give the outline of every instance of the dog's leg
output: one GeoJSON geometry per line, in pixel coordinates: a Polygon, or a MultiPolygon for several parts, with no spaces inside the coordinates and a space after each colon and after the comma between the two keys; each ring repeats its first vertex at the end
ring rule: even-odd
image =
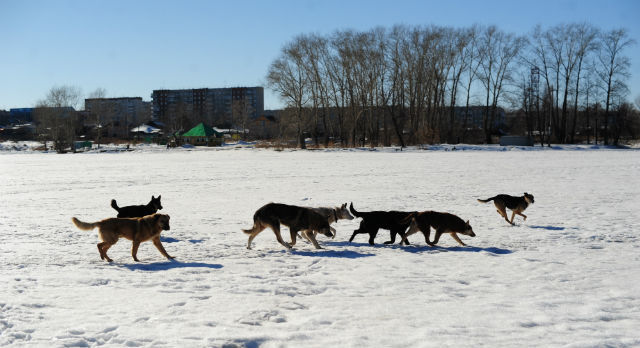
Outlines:
{"type": "Polygon", "coordinates": [[[137,259],[137,254],[138,248],[140,244],[140,241],[134,240],[133,239],[132,246],[132,256],[134,260],[134,261],[139,262],[138,257],[137,259]]]}
{"type": "Polygon", "coordinates": [[[503,206],[502,209],[498,209],[498,212],[508,223],[513,224],[509,221],[508,216],[506,210],[503,206]]]}
{"type": "Polygon", "coordinates": [[[513,224],[511,221],[509,221],[507,213],[505,204],[501,201],[494,201],[494,204],[497,209],[498,212],[508,223],[513,224]]]}
{"type": "Polygon", "coordinates": [[[110,244],[105,242],[105,243],[102,247],[102,252],[104,256],[104,257],[108,262],[112,262],[113,260],[108,257],[107,252],[107,250],[114,244],[110,244]]]}
{"type": "Polygon", "coordinates": [[[349,242],[352,242],[356,235],[362,233],[366,233],[366,228],[365,230],[366,225],[365,220],[362,220],[360,223],[359,228],[353,232],[352,236],[350,237],[349,242]]]}
{"type": "Polygon", "coordinates": [[[251,243],[254,238],[267,227],[265,225],[260,223],[255,225],[254,226],[249,236],[247,245],[247,249],[251,249],[251,243]]]}
{"type": "Polygon", "coordinates": [[[314,236],[314,232],[311,230],[306,230],[302,232],[304,236],[305,234],[308,240],[310,240],[316,249],[321,249],[323,248],[319,245],[314,236]]]}
{"type": "Polygon", "coordinates": [[[390,240],[388,241],[383,242],[383,244],[393,244],[395,243],[396,235],[397,233],[398,235],[399,231],[395,229],[391,229],[390,232],[390,240]]]}
{"type": "Polygon", "coordinates": [[[370,237],[369,238],[369,244],[373,246],[374,245],[374,241],[379,229],[377,228],[370,230],[369,233],[370,237]]]}
{"type": "Polygon", "coordinates": [[[456,233],[451,233],[452,238],[457,241],[460,245],[465,246],[467,245],[461,241],[459,237],[458,237],[456,233]]]}
{"type": "Polygon", "coordinates": [[[517,212],[518,215],[522,216],[525,221],[526,221],[527,218],[528,217],[520,212],[517,212]]]}
{"type": "Polygon", "coordinates": [[[512,215],[511,217],[510,224],[514,225],[513,221],[516,214],[516,212],[514,211],[512,211],[512,215]]]}
{"type": "Polygon", "coordinates": [[[442,229],[437,229],[435,233],[435,235],[433,243],[430,243],[431,246],[435,246],[438,242],[440,237],[444,232],[444,230],[442,229]]]}
{"type": "MultiPolygon", "coordinates": [[[[336,229],[330,226],[330,230],[332,233],[333,234],[332,239],[335,239],[336,233],[337,232],[336,229]]],[[[526,220],[526,217],[525,218],[526,220]]]]}
{"type": "Polygon", "coordinates": [[[420,230],[423,234],[425,238],[425,242],[429,245],[432,245],[430,241],[429,240],[431,229],[431,225],[428,223],[420,222],[419,226],[420,230]]]}
{"type": "Polygon", "coordinates": [[[408,239],[404,238],[405,236],[405,232],[398,232],[399,236],[400,234],[401,240],[399,244],[400,244],[404,243],[401,241],[404,239],[405,246],[406,245],[411,245],[408,239]]]}
{"type": "Polygon", "coordinates": [[[164,256],[168,259],[174,259],[174,257],[170,256],[166,251],[161,243],[159,236],[152,239],[153,243],[163,256],[164,256]]]}
{"type": "Polygon", "coordinates": [[[407,238],[411,235],[416,233],[416,232],[420,231],[420,227],[418,225],[415,220],[413,220],[410,225],[410,227],[408,231],[403,235],[401,234],[402,239],[400,243],[400,244],[404,243],[408,246],[409,242],[407,238]]]}
{"type": "Polygon", "coordinates": [[[352,242],[354,238],[357,234],[363,233],[367,233],[362,231],[362,228],[360,228],[356,230],[355,229],[352,235],[349,240],[349,242],[352,242]]]}
{"type": "Polygon", "coordinates": [[[272,226],[273,228],[274,233],[276,236],[277,241],[282,245],[286,247],[287,249],[291,249],[291,245],[283,240],[281,234],[280,230],[280,226],[279,224],[277,225],[272,226]]]}
{"type": "MultiPolygon", "coordinates": [[[[294,229],[290,228],[290,231],[291,241],[290,245],[293,246],[296,244],[296,240],[298,231],[294,229]]],[[[304,235],[304,230],[303,233],[304,235]]]]}
{"type": "Polygon", "coordinates": [[[104,242],[102,242],[97,244],[97,248],[98,248],[101,259],[104,260],[105,258],[104,253],[102,249],[102,245],[103,247],[106,243],[104,242]]]}
{"type": "MultiPolygon", "coordinates": [[[[307,242],[312,243],[310,239],[305,233],[305,231],[302,231],[302,232],[301,236],[304,237],[307,242]]],[[[306,232],[312,233],[314,236],[314,238],[316,234],[317,233],[311,230],[306,230],[306,232]]]]}

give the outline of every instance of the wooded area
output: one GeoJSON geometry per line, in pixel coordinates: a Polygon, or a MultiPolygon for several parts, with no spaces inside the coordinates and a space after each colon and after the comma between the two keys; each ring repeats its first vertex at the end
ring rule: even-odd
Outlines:
{"type": "Polygon", "coordinates": [[[618,144],[622,137],[638,137],[638,112],[627,100],[630,62],[623,50],[635,43],[624,29],[605,31],[586,23],[572,23],[546,28],[536,27],[526,37],[506,32],[496,26],[459,28],[437,26],[377,28],[363,32],[349,30],[336,32],[327,36],[312,34],[299,35],[283,47],[278,58],[271,63],[267,77],[268,85],[280,95],[287,106],[281,124],[281,137],[295,136],[300,147],[305,148],[305,138],[311,136],[316,144],[327,146],[330,142],[346,146],[372,146],[398,144],[477,142],[492,143],[492,136],[503,134],[505,125],[498,117],[501,107],[521,116],[524,127],[522,132],[542,144],[588,142],[596,135],[606,144],[618,144]],[[470,109],[482,105],[481,121],[474,121],[470,109]]]}

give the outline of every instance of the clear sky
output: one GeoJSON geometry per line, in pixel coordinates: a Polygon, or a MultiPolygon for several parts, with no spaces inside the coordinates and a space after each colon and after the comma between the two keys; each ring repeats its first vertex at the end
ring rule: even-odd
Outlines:
{"type": "MultiPolygon", "coordinates": [[[[298,34],[307,33],[329,34],[338,29],[367,30],[377,26],[390,27],[396,24],[419,25],[430,24],[465,27],[475,24],[494,24],[503,30],[521,34],[529,33],[537,23],[545,27],[563,23],[587,21],[602,29],[625,27],[638,43],[625,53],[632,58],[630,86],[632,99],[640,95],[640,0],[549,0],[415,1],[334,0],[308,1],[303,0],[185,1],[110,0],[66,1],[0,0],[0,109],[32,106],[55,85],[79,86],[86,95],[97,88],[106,88],[107,97],[139,96],[148,101],[153,89],[204,88],[247,86],[265,86],[267,68],[278,55],[282,46],[298,34]]],[[[282,107],[277,96],[265,88],[265,109],[282,107]]]]}

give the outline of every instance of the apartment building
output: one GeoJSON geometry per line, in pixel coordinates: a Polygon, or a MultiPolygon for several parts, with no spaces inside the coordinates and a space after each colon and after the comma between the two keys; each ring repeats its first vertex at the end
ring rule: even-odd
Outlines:
{"type": "Polygon", "coordinates": [[[151,119],[151,103],[143,101],[141,97],[124,97],[120,98],[93,98],[85,99],[85,109],[91,116],[87,117],[85,123],[93,125],[99,125],[106,130],[106,136],[122,138],[128,138],[130,129],[151,119]]]}
{"type": "Polygon", "coordinates": [[[168,90],[154,90],[152,94],[153,121],[163,122],[169,131],[189,129],[199,123],[226,128],[242,127],[249,120],[257,118],[264,111],[264,91],[262,87],[240,87],[236,88],[211,88],[168,90]]]}

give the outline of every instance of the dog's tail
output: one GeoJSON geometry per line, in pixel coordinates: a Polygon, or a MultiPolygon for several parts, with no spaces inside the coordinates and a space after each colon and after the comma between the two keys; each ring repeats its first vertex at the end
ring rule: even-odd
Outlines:
{"type": "Polygon", "coordinates": [[[264,229],[261,221],[257,219],[254,219],[254,223],[251,229],[242,229],[243,232],[250,235],[257,231],[264,229]]]}
{"type": "Polygon", "coordinates": [[[120,210],[120,209],[117,204],[115,199],[112,199],[111,203],[111,207],[117,211],[118,211],[119,214],[120,210]]]}
{"type": "Polygon", "coordinates": [[[495,196],[484,200],[480,199],[477,199],[478,202],[485,203],[489,202],[495,199],[496,198],[495,196]]]}
{"type": "Polygon", "coordinates": [[[417,214],[417,212],[411,212],[404,218],[399,222],[403,224],[408,224],[412,222],[412,221],[415,217],[417,214]]]}
{"type": "Polygon", "coordinates": [[[362,214],[361,214],[354,209],[353,204],[351,201],[349,208],[350,211],[354,216],[358,217],[362,217],[364,215],[362,214]]]}
{"type": "Polygon", "coordinates": [[[89,223],[83,222],[74,217],[73,216],[72,221],[79,229],[84,230],[93,230],[94,228],[99,226],[99,223],[89,223]]]}

